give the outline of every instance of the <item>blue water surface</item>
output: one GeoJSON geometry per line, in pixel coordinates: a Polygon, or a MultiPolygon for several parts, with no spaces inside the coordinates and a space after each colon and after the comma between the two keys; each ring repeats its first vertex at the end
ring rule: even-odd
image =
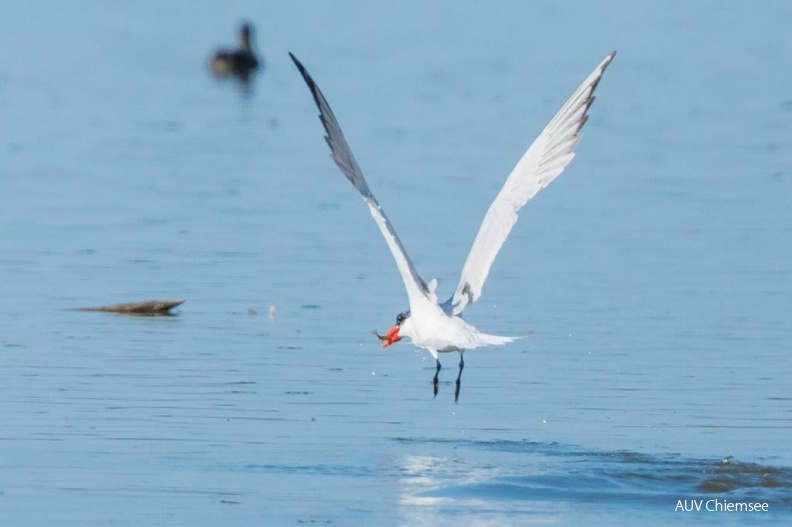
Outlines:
{"type": "Polygon", "coordinates": [[[0,17],[0,522],[4,525],[630,525],[787,523],[792,509],[792,357],[792,4],[785,2],[350,2],[10,2],[0,17]],[[450,294],[481,219],[514,164],[575,87],[614,48],[619,52],[601,84],[573,164],[527,207],[494,265],[480,302],[465,313],[484,332],[527,337],[505,347],[469,352],[459,404],[452,402],[456,357],[446,358],[437,399],[430,392],[435,363],[421,351],[403,343],[382,351],[371,331],[385,330],[408,304],[396,267],[366,208],[330,160],[311,96],[286,54],[294,51],[324,89],[377,196],[425,279],[439,278],[441,294],[450,294]],[[252,21],[265,68],[249,85],[210,77],[207,62],[217,45],[231,45],[242,19],[252,21]],[[126,317],[71,309],[157,298],[186,298],[176,317],[126,317]],[[766,501],[768,513],[675,512],[679,500],[766,501]]]}

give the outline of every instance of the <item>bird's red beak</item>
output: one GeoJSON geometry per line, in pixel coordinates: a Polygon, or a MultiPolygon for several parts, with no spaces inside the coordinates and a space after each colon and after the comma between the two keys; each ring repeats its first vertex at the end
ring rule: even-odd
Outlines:
{"type": "Polygon", "coordinates": [[[386,348],[392,344],[399,341],[402,337],[399,336],[399,326],[394,326],[388,330],[384,336],[379,337],[382,343],[382,349],[386,348]]]}

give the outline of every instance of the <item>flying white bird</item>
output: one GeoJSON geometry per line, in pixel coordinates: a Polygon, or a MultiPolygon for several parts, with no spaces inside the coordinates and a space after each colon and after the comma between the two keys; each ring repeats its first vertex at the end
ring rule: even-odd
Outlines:
{"type": "Polygon", "coordinates": [[[484,346],[506,344],[520,337],[495,336],[483,333],[460,317],[466,306],[479,298],[492,263],[518,218],[517,213],[525,204],[559,175],[575,155],[573,150],[579,138],[579,133],[588,118],[587,112],[595,98],[593,94],[604,72],[615,56],[615,51],[604,59],[577,89],[527,150],[508,177],[503,187],[488,210],[463,267],[459,283],[453,295],[445,302],[439,303],[436,293],[437,279],[426,282],[420,277],[389,220],[373,195],[326,99],[310,75],[294,55],[290,55],[312,93],[319,110],[319,117],[327,133],[326,138],[336,165],[360,193],[384,237],[396,262],[409,298],[409,309],[397,316],[395,325],[383,336],[377,335],[384,348],[404,338],[409,338],[414,345],[428,350],[436,361],[433,389],[435,397],[438,392],[441,353],[458,352],[460,356],[459,373],[456,380],[455,401],[458,400],[464,360],[463,351],[484,346]]]}

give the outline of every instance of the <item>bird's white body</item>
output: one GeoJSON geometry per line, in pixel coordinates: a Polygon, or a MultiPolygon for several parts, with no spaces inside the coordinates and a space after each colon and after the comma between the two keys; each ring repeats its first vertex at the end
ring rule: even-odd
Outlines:
{"type": "MultiPolygon", "coordinates": [[[[436,292],[436,280],[426,283],[417,272],[389,220],[371,191],[331,109],[323,94],[300,62],[290,54],[312,93],[320,112],[320,119],[327,133],[326,139],[336,164],[361,195],[390,249],[402,277],[409,300],[410,310],[399,315],[396,325],[380,338],[385,347],[403,338],[409,338],[414,345],[428,350],[437,361],[437,373],[441,369],[437,354],[456,351],[461,355],[466,350],[485,346],[506,344],[518,338],[489,335],[479,331],[460,317],[465,307],[479,298],[493,262],[517,220],[519,210],[541,190],[561,174],[573,157],[580,130],[588,119],[587,111],[594,100],[593,94],[604,72],[614,57],[615,52],[607,56],[576,90],[524,154],[507,178],[503,187],[487,212],[463,267],[459,283],[453,295],[445,302],[439,304],[436,292]]],[[[438,380],[436,372],[434,382],[436,396],[438,380]]],[[[465,363],[460,360],[460,375],[465,363]]],[[[456,396],[460,393],[458,376],[456,396]]]]}
{"type": "Polygon", "coordinates": [[[461,316],[449,314],[436,302],[418,300],[410,303],[411,315],[402,324],[399,331],[399,336],[403,338],[410,338],[413,344],[430,352],[436,360],[439,353],[458,352],[485,346],[506,344],[514,341],[517,337],[496,336],[483,333],[467,322],[461,316]]]}

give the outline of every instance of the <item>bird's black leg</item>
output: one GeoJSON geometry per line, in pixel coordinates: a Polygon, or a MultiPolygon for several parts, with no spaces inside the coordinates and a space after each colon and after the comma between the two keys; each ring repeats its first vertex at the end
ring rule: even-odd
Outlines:
{"type": "Polygon", "coordinates": [[[464,364],[463,353],[464,352],[460,351],[460,356],[459,371],[458,376],[456,380],[455,387],[455,403],[457,403],[459,396],[461,384],[461,380],[462,372],[464,368],[464,364]]]}
{"type": "Polygon", "coordinates": [[[435,375],[433,379],[433,389],[434,397],[436,397],[438,393],[439,387],[439,381],[438,376],[441,369],[441,365],[438,359],[436,359],[436,370],[435,375]]]}

